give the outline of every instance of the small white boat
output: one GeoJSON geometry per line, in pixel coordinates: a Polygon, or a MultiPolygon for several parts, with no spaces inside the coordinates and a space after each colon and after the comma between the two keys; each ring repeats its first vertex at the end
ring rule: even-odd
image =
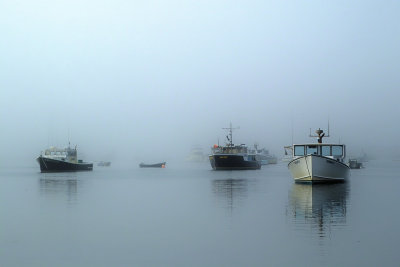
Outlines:
{"type": "Polygon", "coordinates": [[[288,167],[293,177],[296,182],[344,182],[350,175],[350,167],[344,163],[345,155],[345,145],[341,144],[323,144],[322,139],[325,135],[323,130],[319,129],[315,132],[319,135],[309,137],[318,137],[318,143],[308,144],[294,144],[292,147],[293,159],[288,163],[288,167]]]}
{"type": "Polygon", "coordinates": [[[111,162],[107,161],[101,161],[97,163],[97,166],[108,167],[111,165],[111,162]]]}
{"type": "Polygon", "coordinates": [[[351,169],[359,169],[363,168],[363,166],[361,162],[357,162],[359,161],[356,159],[349,159],[348,165],[350,168],[351,169]]]}

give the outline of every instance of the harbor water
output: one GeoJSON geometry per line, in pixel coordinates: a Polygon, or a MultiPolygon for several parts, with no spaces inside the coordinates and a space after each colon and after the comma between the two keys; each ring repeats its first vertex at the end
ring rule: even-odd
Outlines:
{"type": "Polygon", "coordinates": [[[294,184],[285,162],[264,166],[260,170],[242,171],[213,171],[208,162],[196,164],[167,163],[166,168],[144,169],[134,166],[130,168],[106,167],[95,167],[92,172],[63,173],[40,173],[38,166],[4,167],[0,170],[0,266],[398,266],[400,262],[399,244],[400,236],[400,175],[400,161],[375,161],[365,162],[365,168],[351,171],[351,176],[348,182],[342,184],[322,185],[294,184]]]}

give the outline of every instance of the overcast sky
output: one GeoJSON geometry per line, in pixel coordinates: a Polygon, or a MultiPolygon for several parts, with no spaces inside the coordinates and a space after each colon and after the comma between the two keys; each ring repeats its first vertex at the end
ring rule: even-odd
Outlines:
{"type": "Polygon", "coordinates": [[[252,145],[255,141],[279,155],[283,153],[282,147],[292,142],[292,127],[294,142],[310,142],[308,129],[325,128],[330,119],[331,142],[342,141],[354,155],[373,146],[397,147],[399,133],[400,1],[394,1],[179,1],[129,1],[103,0],[17,1],[0,1],[0,89],[1,161],[10,157],[32,162],[48,145],[66,146],[69,139],[89,161],[121,156],[132,161],[150,157],[153,153],[165,158],[169,155],[189,153],[191,146],[200,146],[206,150],[215,143],[223,141],[226,134],[221,128],[229,126],[230,121],[241,128],[234,133],[234,142],[252,145]]]}

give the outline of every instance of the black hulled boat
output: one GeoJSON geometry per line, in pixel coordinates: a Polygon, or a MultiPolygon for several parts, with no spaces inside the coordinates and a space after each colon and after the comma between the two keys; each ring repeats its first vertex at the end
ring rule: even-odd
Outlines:
{"type": "Polygon", "coordinates": [[[227,136],[228,143],[224,146],[215,145],[212,149],[212,153],[209,157],[210,163],[214,170],[255,170],[261,168],[261,162],[256,160],[255,155],[248,154],[248,148],[244,144],[238,145],[234,145],[232,141],[232,127],[231,123],[229,128],[223,128],[229,130],[229,136],[227,136]]]}
{"type": "Polygon", "coordinates": [[[140,168],[165,168],[166,162],[162,162],[162,163],[149,164],[141,163],[139,165],[140,168]]]}
{"type": "Polygon", "coordinates": [[[37,159],[38,163],[39,163],[41,172],[59,172],[82,171],[89,171],[93,170],[93,164],[85,162],[77,159],[77,149],[68,147],[69,148],[60,149],[55,147],[51,147],[43,152],[41,154],[37,159]]]}

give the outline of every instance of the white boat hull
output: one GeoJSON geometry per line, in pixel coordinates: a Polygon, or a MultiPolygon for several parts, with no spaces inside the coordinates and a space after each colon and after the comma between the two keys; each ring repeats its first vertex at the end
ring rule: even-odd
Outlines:
{"type": "Polygon", "coordinates": [[[342,182],[346,180],[350,175],[350,168],[345,164],[339,161],[329,158],[317,155],[308,155],[306,156],[299,157],[289,162],[288,167],[290,171],[292,176],[296,182],[342,182]]]}

